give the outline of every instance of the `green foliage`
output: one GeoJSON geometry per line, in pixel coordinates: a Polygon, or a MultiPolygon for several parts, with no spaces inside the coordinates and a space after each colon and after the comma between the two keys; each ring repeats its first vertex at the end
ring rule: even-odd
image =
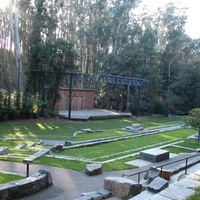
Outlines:
{"type": "Polygon", "coordinates": [[[196,187],[198,188],[195,188],[195,193],[192,195],[186,198],[186,200],[200,200],[200,187],[196,187]]]}
{"type": "Polygon", "coordinates": [[[184,117],[183,120],[186,124],[187,125],[189,125],[196,129],[200,131],[200,108],[196,108],[192,109],[189,113],[189,115],[184,117]]]}
{"type": "Polygon", "coordinates": [[[189,125],[198,130],[198,143],[200,140],[200,108],[196,108],[192,109],[189,113],[189,115],[184,117],[183,120],[186,124],[187,125],[189,125]]]}

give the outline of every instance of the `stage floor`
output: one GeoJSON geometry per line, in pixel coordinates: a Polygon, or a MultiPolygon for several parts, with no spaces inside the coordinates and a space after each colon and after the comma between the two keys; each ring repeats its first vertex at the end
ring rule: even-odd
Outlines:
{"type": "MultiPolygon", "coordinates": [[[[131,113],[123,112],[119,112],[111,110],[99,109],[95,109],[91,110],[71,110],[71,120],[88,120],[92,118],[105,117],[105,118],[108,117],[112,118],[112,116],[115,117],[130,117],[131,115],[131,113]]],[[[59,111],[59,116],[64,118],[68,119],[69,111],[59,111]]]]}

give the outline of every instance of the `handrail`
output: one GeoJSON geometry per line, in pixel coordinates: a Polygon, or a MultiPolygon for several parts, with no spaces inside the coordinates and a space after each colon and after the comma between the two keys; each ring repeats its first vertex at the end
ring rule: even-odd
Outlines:
{"type": "MultiPolygon", "coordinates": [[[[155,165],[156,170],[157,168],[161,168],[161,175],[162,173],[163,167],[168,165],[176,163],[184,160],[186,161],[185,163],[185,167],[183,169],[185,168],[185,176],[187,173],[188,163],[188,159],[195,157],[200,156],[200,153],[196,153],[198,154],[190,156],[174,161],[164,164],[156,166],[155,165]]],[[[126,176],[129,177],[133,176],[138,175],[138,183],[140,182],[140,178],[141,174],[148,171],[150,169],[145,169],[147,170],[143,170],[129,175],[125,174],[122,175],[122,177],[126,176]]],[[[200,160],[199,161],[200,163],[200,160]]]]}

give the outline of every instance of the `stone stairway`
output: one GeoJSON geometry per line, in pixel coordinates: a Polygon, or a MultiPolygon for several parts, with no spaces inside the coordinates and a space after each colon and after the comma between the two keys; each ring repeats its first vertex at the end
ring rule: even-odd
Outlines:
{"type": "MultiPolygon", "coordinates": [[[[171,177],[171,181],[169,187],[160,192],[156,194],[147,190],[145,190],[138,195],[129,199],[130,200],[173,200],[183,200],[187,198],[189,196],[195,193],[195,189],[196,187],[200,187],[200,170],[198,170],[185,176],[182,172],[178,174],[171,177]]],[[[192,167],[191,167],[190,171],[196,170],[200,168],[200,164],[198,164],[192,167]]]]}

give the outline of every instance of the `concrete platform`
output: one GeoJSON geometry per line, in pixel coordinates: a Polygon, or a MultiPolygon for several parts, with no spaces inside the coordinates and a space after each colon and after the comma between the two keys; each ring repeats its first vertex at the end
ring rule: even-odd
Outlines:
{"type": "MultiPolygon", "coordinates": [[[[118,112],[113,110],[97,109],[92,109],[94,110],[72,110],[71,113],[71,120],[88,120],[94,118],[108,118],[125,117],[130,117],[131,115],[131,113],[122,112],[118,112]]],[[[65,110],[67,111],[59,111],[59,116],[67,119],[69,114],[69,111],[65,110]]]]}
{"type": "Polygon", "coordinates": [[[169,159],[169,151],[157,148],[152,149],[146,150],[140,152],[140,155],[141,159],[142,159],[153,162],[158,162],[163,161],[169,159]]]}

